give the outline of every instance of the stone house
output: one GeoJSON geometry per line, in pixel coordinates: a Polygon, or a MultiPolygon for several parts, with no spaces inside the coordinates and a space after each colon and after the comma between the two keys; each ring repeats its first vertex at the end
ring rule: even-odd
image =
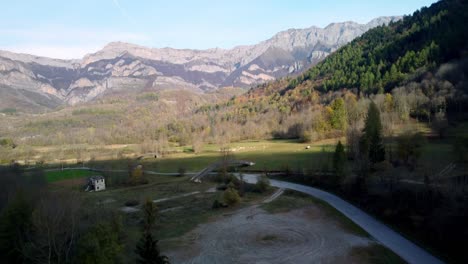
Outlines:
{"type": "Polygon", "coordinates": [[[93,176],[88,179],[87,187],[86,185],[86,191],[102,191],[106,189],[105,180],[103,176],[93,176]]]}

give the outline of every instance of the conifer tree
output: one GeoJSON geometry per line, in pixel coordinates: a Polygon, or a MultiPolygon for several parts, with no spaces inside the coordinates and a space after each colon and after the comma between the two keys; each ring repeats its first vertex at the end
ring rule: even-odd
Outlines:
{"type": "Polygon", "coordinates": [[[167,256],[161,256],[157,243],[159,241],[155,239],[153,235],[153,231],[158,211],[157,206],[148,198],[143,207],[143,215],[144,213],[142,236],[136,247],[136,252],[138,256],[137,263],[144,264],[164,264],[169,263],[167,256]]]}
{"type": "Polygon", "coordinates": [[[345,150],[343,145],[340,140],[336,147],[335,152],[333,158],[333,167],[334,167],[337,178],[337,183],[339,183],[339,182],[344,175],[344,170],[346,161],[346,157],[345,150]]]}
{"type": "Polygon", "coordinates": [[[368,111],[367,118],[366,118],[363,136],[361,140],[361,153],[368,155],[369,161],[373,164],[380,162],[385,160],[385,151],[382,140],[382,126],[380,117],[380,113],[375,103],[371,101],[368,111]]]}

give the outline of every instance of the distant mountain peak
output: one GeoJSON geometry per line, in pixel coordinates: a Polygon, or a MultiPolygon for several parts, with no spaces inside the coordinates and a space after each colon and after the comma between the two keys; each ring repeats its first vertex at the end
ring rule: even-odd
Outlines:
{"type": "Polygon", "coordinates": [[[303,29],[290,29],[279,32],[270,38],[255,45],[237,46],[231,49],[214,48],[203,50],[164,48],[151,48],[119,41],[109,43],[97,52],[88,54],[80,60],[60,60],[4,51],[0,51],[0,89],[8,90],[14,100],[5,101],[0,97],[0,103],[10,106],[16,100],[26,100],[36,107],[42,106],[51,107],[56,106],[58,101],[72,104],[89,101],[117,91],[133,93],[143,90],[179,89],[190,89],[194,91],[209,91],[231,86],[247,88],[277,78],[297,74],[326,57],[331,52],[361,35],[369,29],[401,18],[398,17],[380,17],[364,25],[349,21],[331,24],[324,28],[314,26],[303,29]],[[35,100],[40,100],[41,104],[35,104],[35,100]]]}

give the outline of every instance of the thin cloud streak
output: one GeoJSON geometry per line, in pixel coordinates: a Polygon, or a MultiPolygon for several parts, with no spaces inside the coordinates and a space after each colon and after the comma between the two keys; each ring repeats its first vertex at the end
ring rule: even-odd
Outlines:
{"type": "Polygon", "coordinates": [[[129,15],[127,11],[123,8],[118,0],[112,0],[112,1],[114,5],[120,12],[123,17],[127,19],[128,22],[134,26],[136,26],[135,20],[129,15]]]}

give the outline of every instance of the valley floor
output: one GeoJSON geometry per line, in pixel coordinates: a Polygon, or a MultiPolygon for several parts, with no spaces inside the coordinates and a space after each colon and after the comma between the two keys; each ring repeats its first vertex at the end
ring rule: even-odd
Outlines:
{"type": "Polygon", "coordinates": [[[179,238],[172,240],[170,244],[177,245],[166,252],[173,263],[178,263],[375,263],[375,258],[392,261],[389,263],[405,263],[392,253],[379,245],[365,233],[351,229],[327,209],[306,197],[302,197],[288,194],[283,195],[269,203],[261,206],[258,204],[216,217],[213,221],[199,225],[196,229],[179,238]]]}

